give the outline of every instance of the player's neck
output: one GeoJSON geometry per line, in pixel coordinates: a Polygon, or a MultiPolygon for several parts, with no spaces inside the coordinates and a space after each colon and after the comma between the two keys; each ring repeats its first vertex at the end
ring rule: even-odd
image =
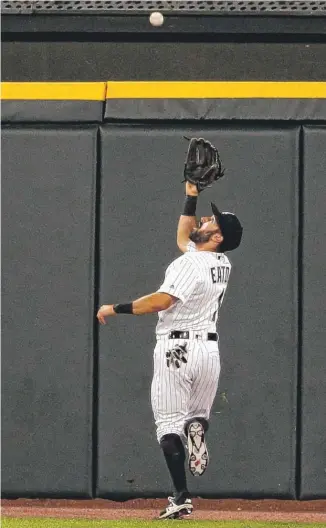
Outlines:
{"type": "Polygon", "coordinates": [[[199,251],[216,252],[218,248],[217,249],[215,245],[213,248],[210,244],[204,243],[197,243],[196,246],[196,250],[199,251]]]}

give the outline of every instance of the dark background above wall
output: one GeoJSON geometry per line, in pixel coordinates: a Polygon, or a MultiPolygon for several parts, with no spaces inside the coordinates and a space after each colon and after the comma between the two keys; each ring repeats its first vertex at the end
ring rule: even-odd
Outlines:
{"type": "Polygon", "coordinates": [[[169,35],[182,35],[186,38],[197,36],[217,35],[227,40],[232,39],[264,38],[279,41],[279,37],[306,39],[310,37],[319,38],[325,34],[324,19],[326,12],[325,2],[315,1],[286,2],[277,0],[253,1],[196,1],[154,0],[150,2],[129,0],[119,1],[111,0],[93,1],[78,0],[49,2],[43,1],[27,1],[23,3],[7,0],[2,3],[4,17],[2,30],[6,39],[8,34],[16,32],[22,35],[36,36],[41,34],[52,33],[58,35],[65,33],[83,38],[83,33],[96,35],[103,39],[106,34],[115,35],[123,33],[134,38],[140,35],[153,35],[154,39],[169,35]],[[154,28],[148,23],[148,13],[159,10],[165,15],[165,22],[162,27],[154,28]]]}

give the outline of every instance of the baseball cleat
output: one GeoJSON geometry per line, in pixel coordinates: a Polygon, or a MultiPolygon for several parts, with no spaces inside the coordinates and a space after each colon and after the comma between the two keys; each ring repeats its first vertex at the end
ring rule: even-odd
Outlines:
{"type": "Polygon", "coordinates": [[[168,497],[169,504],[160,514],[158,518],[161,519],[180,519],[191,514],[193,510],[193,506],[189,498],[176,501],[175,497],[168,497]]]}
{"type": "Polygon", "coordinates": [[[203,426],[200,422],[195,421],[190,424],[188,428],[187,439],[188,439],[189,469],[193,476],[201,476],[205,471],[208,465],[209,461],[209,457],[204,434],[205,434],[203,426]]]}

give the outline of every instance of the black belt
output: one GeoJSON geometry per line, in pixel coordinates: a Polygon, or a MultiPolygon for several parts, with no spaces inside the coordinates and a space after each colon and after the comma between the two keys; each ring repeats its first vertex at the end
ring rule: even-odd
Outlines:
{"type": "MultiPolygon", "coordinates": [[[[169,339],[189,339],[189,331],[171,331],[168,336],[169,339]]],[[[207,335],[207,340],[212,341],[216,341],[218,340],[217,333],[212,333],[208,332],[207,335]]],[[[199,332],[197,336],[195,333],[195,338],[202,337],[199,332]]]]}

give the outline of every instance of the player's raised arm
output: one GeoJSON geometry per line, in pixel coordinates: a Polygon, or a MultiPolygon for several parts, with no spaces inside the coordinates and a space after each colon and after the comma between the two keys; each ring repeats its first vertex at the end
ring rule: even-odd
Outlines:
{"type": "Polygon", "coordinates": [[[186,181],[186,196],[183,213],[180,217],[177,230],[177,244],[179,248],[182,252],[186,252],[189,241],[189,236],[194,227],[196,227],[196,212],[197,198],[199,194],[196,186],[186,181]]]}
{"type": "Polygon", "coordinates": [[[199,192],[210,186],[216,181],[223,176],[224,173],[217,149],[208,141],[203,138],[190,138],[189,143],[188,150],[186,155],[184,171],[184,181],[186,181],[186,199],[183,213],[180,218],[177,233],[177,245],[182,252],[186,252],[189,241],[189,236],[193,228],[196,227],[196,219],[195,215],[196,211],[197,199],[199,192]]]}

